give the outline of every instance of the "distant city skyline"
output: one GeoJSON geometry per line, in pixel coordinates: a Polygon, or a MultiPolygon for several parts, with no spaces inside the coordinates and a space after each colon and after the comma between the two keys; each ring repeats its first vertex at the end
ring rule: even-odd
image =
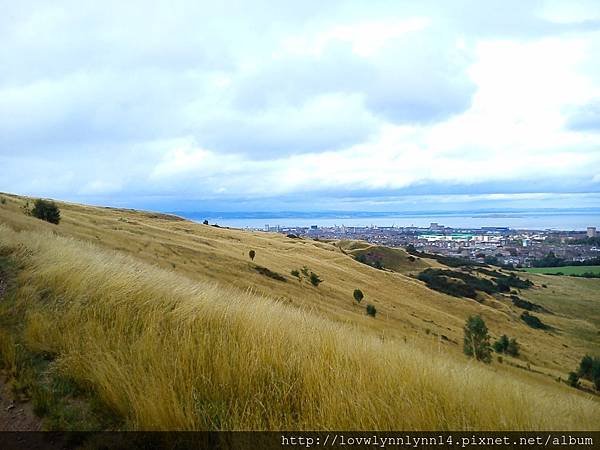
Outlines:
{"type": "Polygon", "coordinates": [[[210,224],[239,228],[270,229],[319,226],[317,227],[367,227],[371,226],[382,227],[416,227],[423,228],[435,225],[434,229],[448,227],[461,229],[493,227],[533,230],[574,230],[585,231],[597,224],[600,228],[600,208],[559,210],[553,209],[523,210],[507,210],[503,212],[490,210],[482,211],[446,211],[380,212],[350,212],[346,211],[298,212],[291,211],[283,212],[208,212],[199,212],[172,211],[177,215],[200,222],[207,220],[210,224]]]}
{"type": "Polygon", "coordinates": [[[0,191],[93,204],[168,211],[439,211],[516,208],[600,208],[600,2],[591,0],[516,1],[432,1],[306,2],[236,1],[81,2],[62,0],[54,2],[2,2],[0,62],[0,191]]]}

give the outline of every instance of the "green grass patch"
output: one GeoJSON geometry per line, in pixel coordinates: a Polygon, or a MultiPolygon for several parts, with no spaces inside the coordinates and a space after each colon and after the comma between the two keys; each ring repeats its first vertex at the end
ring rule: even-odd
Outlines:
{"type": "Polygon", "coordinates": [[[561,273],[565,275],[580,275],[586,273],[594,273],[600,275],[600,266],[565,266],[561,267],[552,267],[530,268],[522,269],[530,273],[549,274],[559,274],[561,273]]]}

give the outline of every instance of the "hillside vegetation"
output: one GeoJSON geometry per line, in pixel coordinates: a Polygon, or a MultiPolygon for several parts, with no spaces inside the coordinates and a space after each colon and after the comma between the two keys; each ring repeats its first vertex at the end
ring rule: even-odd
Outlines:
{"type": "Polygon", "coordinates": [[[568,266],[548,267],[544,267],[528,268],[523,270],[531,273],[550,274],[578,275],[589,273],[596,274],[600,275],[600,266],[568,266]]]}
{"type": "MultiPolygon", "coordinates": [[[[22,198],[10,197],[0,210],[0,253],[14,279],[0,304],[0,354],[7,370],[18,373],[20,346],[45,361],[47,373],[56,373],[87,390],[128,429],[462,429],[599,429],[600,405],[597,397],[569,388],[553,378],[571,370],[595,342],[581,332],[597,327],[595,312],[589,321],[552,305],[543,320],[560,329],[560,333],[531,329],[518,318],[522,311],[510,302],[483,294],[482,302],[452,297],[433,291],[414,278],[361,264],[332,244],[200,225],[163,215],[61,204],[61,222],[57,227],[22,214],[22,198]],[[482,365],[461,356],[459,343],[465,318],[475,311],[483,316],[495,335],[517,336],[523,346],[522,359],[509,364],[482,365]],[[352,298],[353,289],[359,287],[377,307],[378,315],[373,319],[352,298]],[[306,267],[324,279],[317,287],[290,272],[306,267]],[[286,282],[265,275],[256,266],[284,276],[286,282]],[[531,371],[516,368],[521,360],[530,365],[531,371]],[[250,248],[256,251],[254,262],[247,256],[250,248]]],[[[591,290],[578,299],[577,314],[597,291],[591,290]]],[[[537,296],[550,288],[534,287],[537,296]]],[[[557,277],[532,275],[546,281],[557,277]]]]}

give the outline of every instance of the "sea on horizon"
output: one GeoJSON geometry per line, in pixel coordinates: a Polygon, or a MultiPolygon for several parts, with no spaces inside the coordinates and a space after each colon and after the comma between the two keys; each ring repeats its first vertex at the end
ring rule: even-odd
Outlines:
{"type": "Polygon", "coordinates": [[[264,213],[260,213],[260,217],[252,217],[252,213],[240,213],[238,218],[234,212],[220,214],[216,213],[191,213],[179,212],[178,214],[189,219],[199,222],[207,220],[212,224],[237,228],[245,228],[262,229],[267,225],[271,227],[309,227],[313,225],[320,227],[344,226],[349,227],[381,226],[412,227],[428,227],[433,223],[454,228],[508,227],[513,229],[536,230],[548,230],[583,231],[590,226],[594,226],[600,229],[600,211],[567,213],[562,212],[487,212],[483,213],[471,212],[461,213],[457,212],[426,215],[420,214],[384,215],[375,215],[371,217],[362,213],[358,216],[354,216],[350,213],[341,213],[337,216],[330,213],[324,216],[304,214],[294,217],[292,213],[281,214],[273,213],[273,217],[269,217],[264,213]]]}

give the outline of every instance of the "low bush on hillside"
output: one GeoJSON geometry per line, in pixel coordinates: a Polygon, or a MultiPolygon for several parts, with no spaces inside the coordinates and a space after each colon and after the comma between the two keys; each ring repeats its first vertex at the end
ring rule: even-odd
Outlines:
{"type": "Polygon", "coordinates": [[[568,384],[572,387],[579,388],[581,383],[580,384],[579,378],[580,378],[576,372],[569,372],[568,378],[567,380],[568,384]]]}
{"type": "Polygon", "coordinates": [[[528,311],[541,311],[545,309],[541,307],[541,306],[531,302],[523,299],[514,294],[510,296],[510,297],[513,304],[515,306],[528,311]]]}
{"type": "Polygon", "coordinates": [[[478,269],[477,270],[489,276],[494,276],[493,280],[472,275],[472,270],[467,268],[463,269],[470,272],[455,270],[429,268],[419,274],[418,278],[426,283],[430,288],[455,296],[462,296],[472,298],[476,298],[476,291],[480,291],[490,294],[505,292],[509,291],[511,286],[524,288],[529,287],[533,284],[527,280],[523,280],[515,276],[514,274],[508,275],[501,274],[501,272],[478,269]],[[453,280],[461,280],[461,283],[453,280]]]}
{"type": "Polygon", "coordinates": [[[493,345],[493,349],[498,353],[504,353],[509,355],[515,357],[519,355],[519,345],[516,338],[509,339],[507,335],[502,335],[493,345]]]}
{"type": "Polygon", "coordinates": [[[310,273],[309,280],[312,285],[316,287],[323,281],[317,274],[311,271],[310,273]]]}
{"type": "Polygon", "coordinates": [[[582,359],[578,368],[577,375],[582,378],[586,379],[592,382],[596,390],[600,391],[600,358],[596,357],[592,357],[589,355],[585,355],[582,359]]]}
{"type": "Polygon", "coordinates": [[[548,329],[549,327],[545,324],[536,316],[531,314],[527,311],[525,311],[521,314],[520,318],[529,326],[536,329],[548,329]]]}
{"type": "Polygon", "coordinates": [[[58,224],[61,218],[60,215],[60,211],[57,205],[53,201],[38,199],[34,202],[34,206],[31,211],[31,215],[37,218],[54,224],[58,224]]]}
{"type": "Polygon", "coordinates": [[[515,274],[516,273],[505,274],[497,270],[491,270],[483,268],[477,268],[477,271],[481,273],[491,277],[496,284],[498,292],[506,292],[510,291],[510,288],[527,289],[533,286],[533,284],[530,280],[522,279],[515,274]]]}
{"type": "Polygon", "coordinates": [[[517,276],[513,273],[507,276],[505,275],[498,277],[496,277],[495,281],[498,287],[501,292],[506,292],[510,290],[510,288],[527,289],[533,286],[533,284],[530,280],[522,279],[517,276]]]}
{"type": "Polygon", "coordinates": [[[303,266],[300,270],[294,269],[290,271],[291,275],[297,278],[300,282],[304,279],[316,287],[323,281],[317,274],[310,270],[307,266],[303,266]]]}
{"type": "Polygon", "coordinates": [[[260,266],[256,266],[255,265],[254,270],[263,275],[276,280],[286,282],[287,280],[284,276],[265,267],[260,266]]]}
{"type": "Polygon", "coordinates": [[[456,279],[453,277],[449,277],[443,272],[452,272],[439,269],[432,269],[430,268],[420,273],[417,278],[422,281],[424,281],[429,288],[455,297],[466,297],[474,299],[477,297],[477,292],[471,286],[467,285],[464,281],[456,279]]]}
{"type": "Polygon", "coordinates": [[[372,317],[375,317],[377,313],[377,310],[375,306],[371,304],[368,304],[366,308],[366,314],[372,317]]]}

